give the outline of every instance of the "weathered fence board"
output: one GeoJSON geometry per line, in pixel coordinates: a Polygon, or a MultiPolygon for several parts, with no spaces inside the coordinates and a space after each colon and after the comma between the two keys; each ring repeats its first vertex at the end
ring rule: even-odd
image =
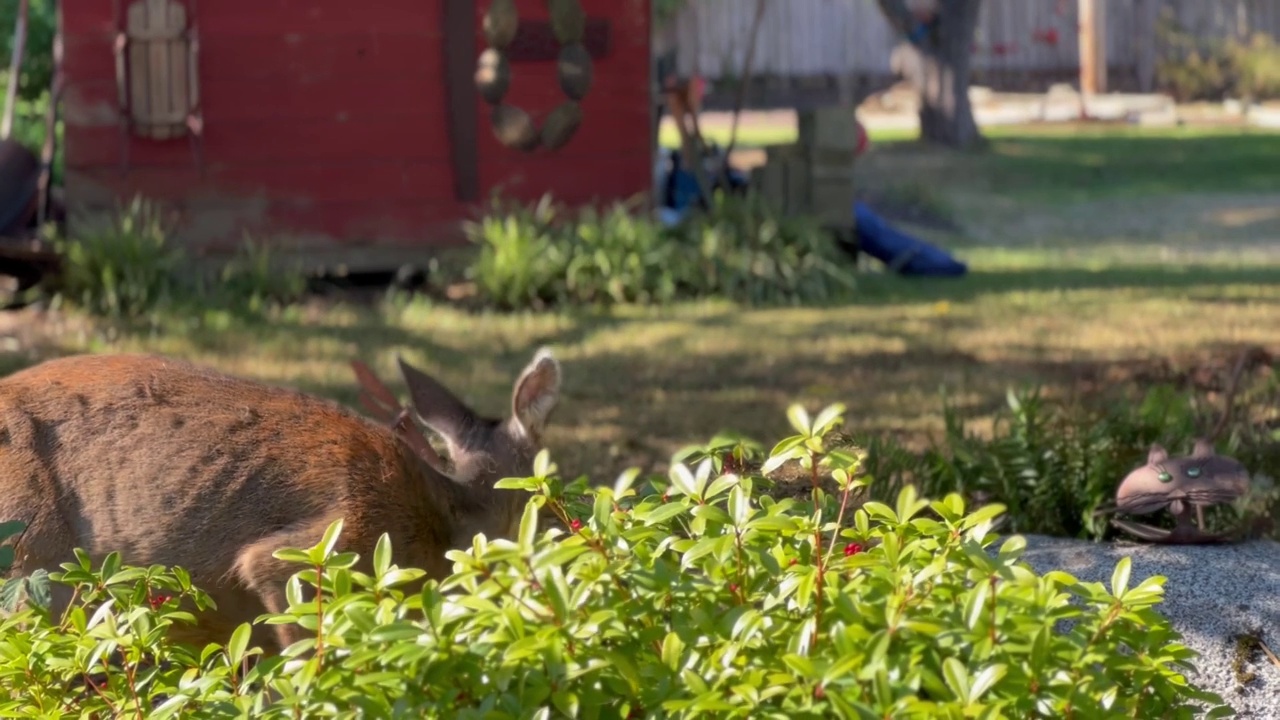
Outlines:
{"type": "MultiPolygon", "coordinates": [[[[890,53],[896,41],[874,0],[768,0],[754,66],[756,76],[788,78],[890,74],[890,53]]],[[[1106,57],[1110,71],[1134,74],[1139,85],[1149,85],[1153,77],[1157,45],[1157,21],[1163,12],[1172,15],[1182,27],[1200,37],[1240,37],[1258,31],[1280,37],[1280,0],[1128,0],[1103,3],[1107,14],[1106,57]]],[[[974,69],[980,81],[984,74],[1049,73],[1077,68],[1077,0],[984,0],[974,50],[974,69]]],[[[691,0],[656,38],[655,52],[675,46],[679,74],[699,73],[710,80],[730,80],[740,73],[756,3],[752,0],[691,0]]]]}

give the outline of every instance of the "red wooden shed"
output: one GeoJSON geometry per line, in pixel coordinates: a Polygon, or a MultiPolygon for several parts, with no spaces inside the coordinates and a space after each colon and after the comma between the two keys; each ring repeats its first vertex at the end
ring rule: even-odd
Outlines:
{"type": "Polygon", "coordinates": [[[136,194],[173,206],[182,218],[177,236],[196,253],[221,254],[235,249],[247,231],[317,264],[343,263],[353,270],[381,268],[462,241],[461,221],[473,216],[496,187],[509,197],[533,199],[546,192],[573,204],[629,197],[652,186],[650,0],[62,0],[59,14],[63,44],[66,198],[70,212],[110,210],[136,194]],[[577,93],[581,100],[559,111],[559,137],[539,147],[511,147],[531,138],[514,105],[540,122],[577,93]],[[505,94],[502,72],[478,82],[482,57],[491,69],[510,70],[505,94]],[[507,123],[508,146],[499,141],[494,119],[507,123]],[[581,121],[567,143],[558,146],[575,117],[581,121]]]}

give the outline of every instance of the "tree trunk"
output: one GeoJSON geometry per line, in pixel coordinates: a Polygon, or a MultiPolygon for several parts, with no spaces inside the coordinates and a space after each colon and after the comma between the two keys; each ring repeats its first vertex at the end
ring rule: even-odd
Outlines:
{"type": "Polygon", "coordinates": [[[910,82],[918,94],[921,137],[924,141],[959,149],[981,146],[984,141],[975,121],[969,97],[971,48],[977,24],[981,0],[947,0],[935,3],[936,15],[930,22],[922,24],[920,19],[908,9],[906,0],[877,0],[887,19],[905,39],[894,51],[893,69],[910,82]]]}

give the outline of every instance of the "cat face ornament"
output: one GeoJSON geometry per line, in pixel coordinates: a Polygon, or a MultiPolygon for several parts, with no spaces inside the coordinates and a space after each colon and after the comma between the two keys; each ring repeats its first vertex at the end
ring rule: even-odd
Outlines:
{"type": "Polygon", "coordinates": [[[1247,494],[1249,487],[1249,475],[1245,467],[1235,459],[1216,454],[1208,440],[1197,439],[1191,456],[1173,457],[1159,444],[1152,445],[1146,464],[1130,472],[1117,489],[1115,511],[1138,515],[1149,514],[1167,508],[1175,518],[1176,526],[1172,531],[1141,523],[1112,518],[1113,525],[1139,538],[1159,543],[1188,544],[1223,542],[1229,539],[1223,535],[1204,532],[1203,507],[1210,505],[1233,502],[1247,494]]]}

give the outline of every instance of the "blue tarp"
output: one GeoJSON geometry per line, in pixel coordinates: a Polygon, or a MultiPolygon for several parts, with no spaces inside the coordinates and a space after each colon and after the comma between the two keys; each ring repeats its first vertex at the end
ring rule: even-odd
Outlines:
{"type": "Polygon", "coordinates": [[[902,275],[946,277],[957,277],[967,274],[967,266],[940,249],[891,226],[875,213],[864,202],[855,202],[853,210],[856,223],[856,231],[860,250],[883,262],[893,270],[902,275]]]}

